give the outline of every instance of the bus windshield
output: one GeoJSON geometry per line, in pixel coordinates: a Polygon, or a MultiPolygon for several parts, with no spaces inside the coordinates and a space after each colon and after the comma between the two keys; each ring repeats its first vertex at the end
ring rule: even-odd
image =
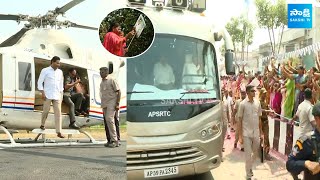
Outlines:
{"type": "Polygon", "coordinates": [[[127,85],[128,100],[130,101],[167,100],[198,100],[209,99],[207,100],[219,99],[219,92],[217,63],[215,49],[211,43],[201,40],[195,38],[177,35],[161,34],[156,34],[155,39],[150,49],[143,54],[137,57],[128,60],[127,85]]]}

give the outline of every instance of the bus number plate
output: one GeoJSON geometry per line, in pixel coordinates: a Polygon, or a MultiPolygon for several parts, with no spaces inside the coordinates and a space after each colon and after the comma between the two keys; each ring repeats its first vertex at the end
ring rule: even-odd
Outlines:
{"type": "Polygon", "coordinates": [[[147,178],[154,177],[167,176],[171,175],[178,174],[178,167],[175,166],[175,167],[158,168],[156,169],[149,169],[144,171],[144,177],[147,178]]]}

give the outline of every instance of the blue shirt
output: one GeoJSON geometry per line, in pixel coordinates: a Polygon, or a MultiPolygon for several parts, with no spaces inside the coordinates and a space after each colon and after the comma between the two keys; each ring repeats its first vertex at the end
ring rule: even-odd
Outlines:
{"type": "Polygon", "coordinates": [[[313,141],[310,137],[315,136],[318,146],[318,151],[320,151],[320,134],[316,129],[307,135],[300,137],[297,141],[292,151],[288,157],[288,162],[287,160],[286,166],[287,170],[293,175],[297,176],[302,171],[304,171],[304,176],[306,180],[311,179],[315,179],[319,180],[320,178],[320,173],[313,175],[310,172],[304,165],[306,160],[315,161],[317,162],[318,160],[314,151],[315,147],[313,141]]]}

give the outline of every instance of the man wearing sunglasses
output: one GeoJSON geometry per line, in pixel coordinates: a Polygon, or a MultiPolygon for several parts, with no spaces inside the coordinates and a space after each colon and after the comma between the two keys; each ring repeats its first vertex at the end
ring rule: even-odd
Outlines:
{"type": "Polygon", "coordinates": [[[238,115],[239,119],[239,122],[242,122],[243,138],[244,143],[245,157],[246,161],[245,162],[246,178],[250,180],[253,175],[252,168],[252,165],[259,152],[260,141],[261,133],[262,135],[260,119],[262,115],[262,111],[260,102],[258,99],[254,98],[255,96],[255,87],[251,85],[247,85],[246,88],[247,98],[243,100],[240,104],[238,115]]]}

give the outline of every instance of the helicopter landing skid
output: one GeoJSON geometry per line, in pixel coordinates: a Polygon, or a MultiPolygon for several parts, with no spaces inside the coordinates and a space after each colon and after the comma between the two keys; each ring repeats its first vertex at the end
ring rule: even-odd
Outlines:
{"type": "MultiPolygon", "coordinates": [[[[14,145],[17,144],[13,138],[12,134],[4,127],[1,125],[0,126],[0,131],[1,129],[4,133],[5,131],[5,133],[8,137],[10,141],[10,144],[14,145]]],[[[0,142],[0,148],[1,146],[2,142],[1,144],[0,142]]]]}
{"type": "Polygon", "coordinates": [[[45,136],[47,134],[56,134],[55,129],[48,129],[44,130],[38,129],[34,129],[32,132],[37,134],[36,138],[32,140],[22,142],[17,143],[14,139],[13,137],[8,130],[4,127],[0,125],[0,130],[3,130],[7,135],[10,142],[4,143],[0,142],[0,149],[3,148],[14,148],[35,147],[44,147],[65,146],[72,146],[93,145],[104,144],[108,141],[100,141],[96,140],[87,132],[83,130],[62,130],[61,133],[64,134],[68,135],[67,143],[64,139],[53,140],[51,139],[46,139],[45,136]],[[90,139],[80,140],[72,140],[71,138],[72,134],[79,134],[81,133],[85,135],[90,139]],[[38,138],[42,135],[42,139],[38,138]]]}

